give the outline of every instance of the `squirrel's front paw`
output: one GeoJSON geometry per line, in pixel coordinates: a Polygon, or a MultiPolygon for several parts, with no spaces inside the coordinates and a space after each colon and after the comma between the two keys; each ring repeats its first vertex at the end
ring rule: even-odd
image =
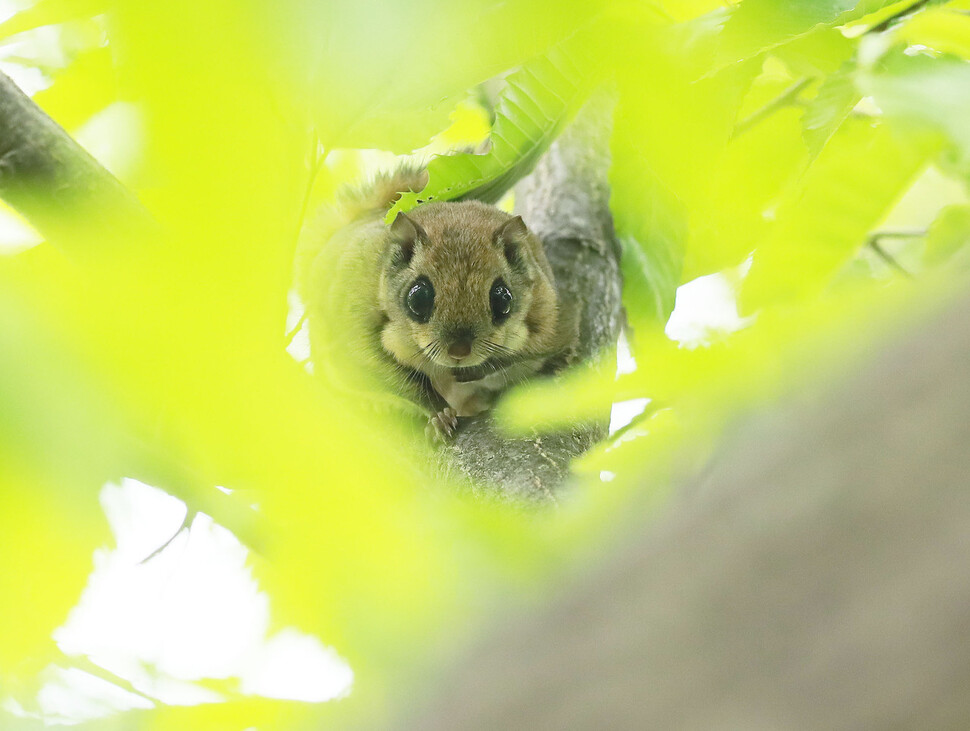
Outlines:
{"type": "Polygon", "coordinates": [[[447,407],[430,417],[426,432],[429,438],[442,442],[448,442],[453,436],[458,424],[458,419],[456,411],[452,407],[447,407]]]}

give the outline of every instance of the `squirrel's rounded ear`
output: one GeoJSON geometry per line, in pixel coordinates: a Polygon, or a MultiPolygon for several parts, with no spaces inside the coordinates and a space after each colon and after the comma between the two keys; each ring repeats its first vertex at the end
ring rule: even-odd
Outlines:
{"type": "Polygon", "coordinates": [[[493,234],[493,238],[496,243],[522,243],[528,236],[528,230],[521,216],[516,215],[501,225],[493,234]]]}
{"type": "Polygon", "coordinates": [[[426,238],[426,234],[419,224],[415,222],[403,212],[399,212],[390,226],[391,241],[397,248],[395,255],[396,262],[406,264],[410,262],[419,239],[426,238]]]}
{"type": "Polygon", "coordinates": [[[529,232],[521,216],[514,216],[499,227],[493,234],[493,240],[496,245],[503,247],[505,256],[511,266],[516,266],[521,262],[520,247],[527,239],[529,232]]]}

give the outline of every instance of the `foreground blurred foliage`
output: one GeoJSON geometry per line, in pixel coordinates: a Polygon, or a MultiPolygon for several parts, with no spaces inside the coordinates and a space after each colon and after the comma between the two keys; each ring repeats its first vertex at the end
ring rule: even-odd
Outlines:
{"type": "Polygon", "coordinates": [[[0,25],[4,44],[19,44],[16,64],[42,69],[51,84],[34,99],[80,140],[93,122],[118,106],[135,109],[142,146],[115,169],[163,225],[161,238],[107,242],[52,241],[0,259],[0,621],[0,694],[30,712],[35,673],[60,657],[50,635],[80,596],[93,549],[110,539],[96,497],[103,482],[130,475],[160,486],[230,528],[255,551],[254,566],[279,626],[294,625],[333,644],[355,670],[354,692],[340,702],[316,705],[235,696],[222,705],[130,712],[118,728],[283,728],[382,720],[434,681],[425,671],[477,633],[497,610],[539,599],[578,559],[633,527],[626,518],[708,457],[724,427],[742,410],[838,369],[948,295],[947,271],[966,268],[970,223],[964,190],[970,174],[970,3],[747,0],[727,8],[719,2],[373,2],[39,2],[0,25]],[[389,441],[362,415],[343,411],[283,349],[297,233],[307,212],[394,155],[478,145],[495,111],[490,151],[436,159],[428,189],[401,202],[460,195],[473,186],[493,186],[495,199],[539,156],[592,89],[605,85],[615,98],[611,203],[624,255],[625,300],[637,369],[618,378],[582,375],[516,392],[500,408],[510,429],[568,422],[613,400],[651,398],[645,413],[576,465],[581,484],[554,513],[538,516],[464,500],[426,474],[417,444],[389,441]],[[734,285],[749,325],[697,349],[679,349],[662,334],[680,283],[722,271],[734,285]],[[494,111],[479,101],[476,86],[505,75],[494,111]],[[62,31],[54,47],[28,35],[54,24],[62,31]],[[902,237],[872,237],[899,224],[909,227],[902,237]]]}

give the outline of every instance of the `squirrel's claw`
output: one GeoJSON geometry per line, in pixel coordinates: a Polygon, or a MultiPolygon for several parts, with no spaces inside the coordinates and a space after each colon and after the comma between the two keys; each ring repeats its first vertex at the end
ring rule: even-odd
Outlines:
{"type": "Polygon", "coordinates": [[[443,442],[447,442],[451,440],[458,425],[458,419],[456,411],[452,407],[447,407],[429,418],[429,423],[425,430],[428,437],[436,441],[443,442]]]}

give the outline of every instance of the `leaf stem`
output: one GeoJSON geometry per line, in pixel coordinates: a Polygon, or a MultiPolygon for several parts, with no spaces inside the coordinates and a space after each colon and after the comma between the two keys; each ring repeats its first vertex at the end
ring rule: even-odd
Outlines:
{"type": "Polygon", "coordinates": [[[175,532],[163,543],[155,549],[148,555],[139,562],[139,564],[145,564],[166,549],[184,531],[190,529],[192,523],[198,512],[187,507],[186,513],[181,523],[175,532]]]}
{"type": "Polygon", "coordinates": [[[167,706],[167,703],[136,688],[131,681],[104,668],[85,656],[70,657],[71,666],[107,682],[150,702],[155,706],[167,706]]]}
{"type": "Polygon", "coordinates": [[[889,266],[907,278],[911,280],[915,278],[910,272],[900,265],[896,259],[884,249],[880,243],[880,239],[889,238],[903,239],[912,238],[919,238],[926,235],[926,230],[911,230],[883,231],[874,233],[869,237],[868,246],[889,266]]]}
{"type": "Polygon", "coordinates": [[[796,102],[797,98],[806,87],[814,81],[814,77],[806,77],[795,83],[780,95],[744,119],[737,123],[731,135],[732,140],[745,132],[775,112],[796,102]]]}
{"type": "Polygon", "coordinates": [[[892,15],[884,20],[868,29],[865,33],[877,33],[884,32],[906,17],[916,12],[924,6],[928,4],[931,0],[917,0],[916,2],[892,15]]]}

